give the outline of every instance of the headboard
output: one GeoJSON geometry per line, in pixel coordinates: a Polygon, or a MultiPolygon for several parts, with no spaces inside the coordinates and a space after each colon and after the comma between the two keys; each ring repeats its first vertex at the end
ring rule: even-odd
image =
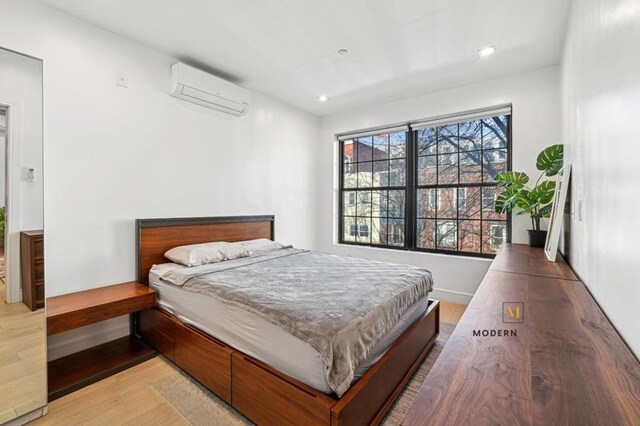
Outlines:
{"type": "Polygon", "coordinates": [[[217,217],[179,218],[149,219],[136,219],[136,238],[137,280],[141,283],[148,285],[148,275],[152,265],[168,262],[163,255],[166,251],[177,246],[219,241],[233,242],[261,238],[274,239],[274,215],[264,216],[239,216],[217,217]]]}

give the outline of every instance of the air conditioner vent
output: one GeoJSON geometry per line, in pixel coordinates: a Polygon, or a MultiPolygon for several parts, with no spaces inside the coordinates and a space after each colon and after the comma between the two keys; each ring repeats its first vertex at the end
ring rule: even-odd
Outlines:
{"type": "Polygon", "coordinates": [[[181,63],[176,63],[171,68],[171,95],[179,99],[233,115],[238,116],[242,116],[248,111],[250,103],[250,91],[220,78],[181,63]]]}

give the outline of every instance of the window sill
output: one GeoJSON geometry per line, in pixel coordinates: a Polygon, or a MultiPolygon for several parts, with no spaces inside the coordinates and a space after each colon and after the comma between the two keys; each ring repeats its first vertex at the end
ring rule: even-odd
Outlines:
{"type": "Polygon", "coordinates": [[[376,247],[353,244],[335,242],[331,245],[335,248],[362,250],[380,254],[384,253],[393,256],[399,256],[403,255],[412,256],[424,256],[424,255],[444,258],[449,259],[457,259],[479,261],[485,263],[491,263],[494,258],[476,256],[461,254],[452,254],[432,252],[425,251],[409,250],[401,248],[390,248],[376,247]]]}

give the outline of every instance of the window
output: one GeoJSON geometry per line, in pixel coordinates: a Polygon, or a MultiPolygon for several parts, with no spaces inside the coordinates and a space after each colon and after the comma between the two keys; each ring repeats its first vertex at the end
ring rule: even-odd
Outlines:
{"type": "Polygon", "coordinates": [[[351,160],[349,156],[347,155],[345,155],[343,159],[344,161],[345,172],[350,172],[350,168],[351,160]]]}
{"type": "Polygon", "coordinates": [[[491,237],[490,246],[492,250],[497,251],[500,247],[506,240],[506,225],[502,224],[492,224],[490,227],[490,233],[491,237]]]}
{"type": "Polygon", "coordinates": [[[483,211],[488,212],[493,212],[496,199],[496,187],[487,187],[483,188],[482,195],[482,207],[483,211]]]}
{"type": "Polygon", "coordinates": [[[496,174],[510,169],[510,107],[497,109],[411,124],[377,132],[361,133],[340,138],[341,175],[340,182],[340,222],[339,241],[343,243],[469,255],[492,256],[510,237],[510,216],[494,212],[495,201],[500,189],[493,180],[496,174]]]}
{"type": "Polygon", "coordinates": [[[349,232],[352,237],[364,238],[368,238],[369,236],[369,229],[367,224],[359,224],[353,223],[351,224],[350,225],[350,230],[349,232]]]}
{"type": "Polygon", "coordinates": [[[444,222],[438,224],[437,233],[434,238],[438,240],[442,248],[456,249],[457,245],[457,227],[455,222],[444,222]]]}
{"type": "Polygon", "coordinates": [[[434,188],[430,188],[428,191],[428,209],[432,211],[435,211],[437,205],[441,202],[439,198],[437,198],[439,194],[439,192],[434,188]]]}
{"type": "Polygon", "coordinates": [[[404,240],[404,229],[401,225],[395,224],[391,224],[391,229],[390,234],[391,238],[389,242],[390,245],[402,245],[404,240]]]}
{"type": "Polygon", "coordinates": [[[458,188],[457,191],[457,206],[460,211],[460,209],[464,209],[466,208],[466,204],[467,188],[458,188]]]}
{"type": "Polygon", "coordinates": [[[346,242],[399,247],[405,247],[407,156],[407,131],[383,133],[341,141],[342,158],[352,160],[347,164],[344,160],[342,170],[342,201],[341,221],[342,225],[341,242],[346,242]],[[352,227],[357,224],[357,233],[352,227]],[[350,202],[355,199],[355,205],[350,202]]]}

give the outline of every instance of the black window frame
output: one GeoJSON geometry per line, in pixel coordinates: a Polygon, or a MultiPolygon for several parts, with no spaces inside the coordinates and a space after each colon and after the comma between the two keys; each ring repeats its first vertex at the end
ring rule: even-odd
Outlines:
{"type": "MultiPolygon", "coordinates": [[[[376,244],[364,242],[344,240],[344,221],[343,208],[345,192],[362,190],[367,191],[375,191],[371,188],[344,188],[344,143],[349,140],[357,140],[358,138],[339,140],[339,160],[338,244],[380,248],[396,250],[443,254],[457,256],[488,258],[494,258],[496,253],[485,253],[418,247],[417,242],[418,237],[417,228],[417,201],[418,189],[425,189],[425,185],[418,185],[418,131],[410,128],[405,132],[406,148],[406,171],[404,191],[405,195],[405,213],[404,246],[400,246],[388,244],[376,244]]],[[[482,118],[488,118],[500,116],[507,116],[507,129],[506,164],[507,170],[512,170],[513,145],[512,137],[513,119],[512,112],[492,115],[486,115],[482,118]]],[[[475,187],[484,188],[498,187],[495,183],[484,182],[474,183],[460,183],[460,164],[458,161],[458,184],[445,184],[427,185],[426,188],[435,189],[436,205],[438,196],[438,189],[445,188],[471,188],[475,187]]],[[[512,215],[508,213],[505,220],[480,219],[480,244],[482,248],[482,225],[484,221],[506,222],[506,243],[510,243],[512,239],[512,215]]],[[[480,215],[489,210],[484,210],[483,195],[481,191],[480,197],[480,215]]],[[[455,221],[458,227],[461,218],[458,210],[455,219],[446,219],[446,221],[455,221]]],[[[462,123],[475,120],[461,117],[459,121],[452,122],[451,124],[462,123]]],[[[400,132],[381,128],[378,134],[400,132]]],[[[480,169],[481,181],[484,180],[484,167],[480,169]]],[[[397,186],[388,188],[390,190],[400,190],[397,186]]],[[[435,220],[436,229],[440,220],[435,220]]],[[[358,163],[351,162],[351,167],[358,163]]],[[[456,242],[459,237],[456,233],[456,242]]]]}

